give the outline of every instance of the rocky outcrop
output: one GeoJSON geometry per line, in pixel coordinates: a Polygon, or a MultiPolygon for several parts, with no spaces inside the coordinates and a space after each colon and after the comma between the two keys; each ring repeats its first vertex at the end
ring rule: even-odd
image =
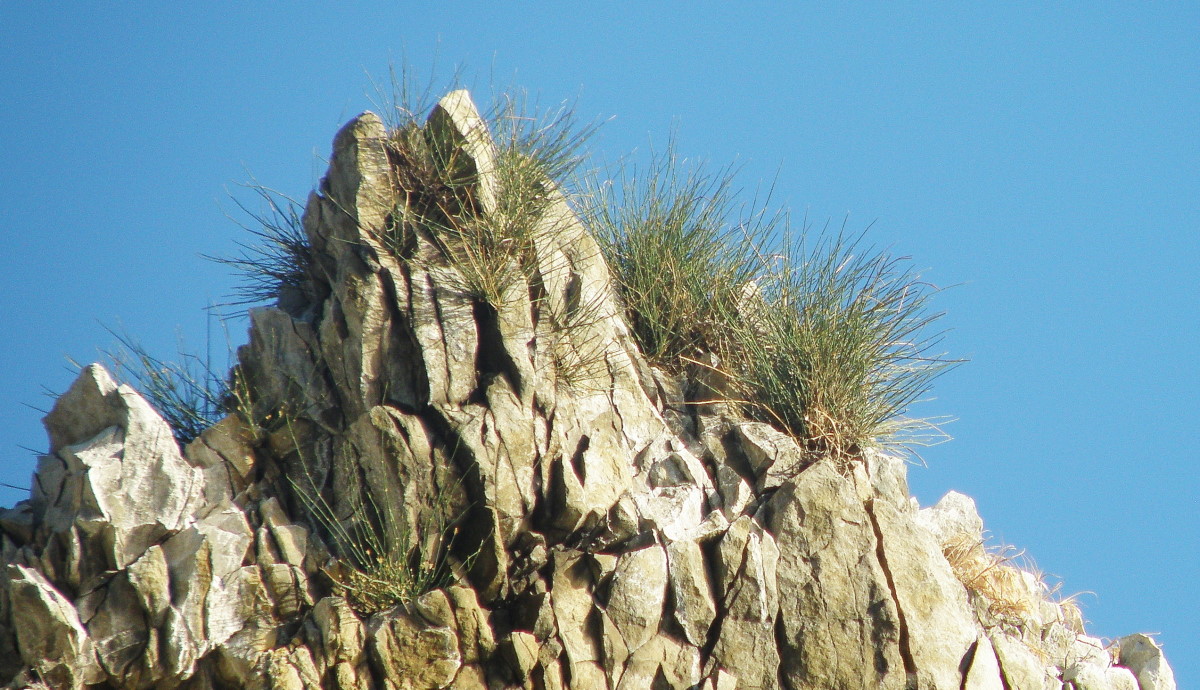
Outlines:
{"type": "MultiPolygon", "coordinates": [[[[405,210],[419,193],[404,186],[407,161],[378,117],[366,112],[338,132],[328,174],[308,201],[303,223],[312,247],[307,287],[251,314],[250,342],[239,352],[240,409],[181,450],[157,412],[98,365],[87,367],[45,420],[52,447],[39,464],[30,500],[0,514],[0,681],[16,687],[623,689],[911,688],[1174,688],[1172,673],[1152,639],[1131,635],[1110,649],[1093,640],[1035,577],[1012,576],[1027,606],[1014,615],[945,555],[955,543],[982,538],[982,523],[968,498],[955,494],[922,511],[908,495],[903,461],[868,451],[848,468],[804,450],[787,434],[712,405],[686,405],[682,383],[648,364],[632,339],[599,248],[548,179],[536,192],[537,223],[502,292],[483,299],[437,228],[405,210]]],[[[422,136],[462,182],[456,193],[478,222],[500,222],[506,210],[498,152],[466,92],[454,92],[437,105],[422,136]]]]}

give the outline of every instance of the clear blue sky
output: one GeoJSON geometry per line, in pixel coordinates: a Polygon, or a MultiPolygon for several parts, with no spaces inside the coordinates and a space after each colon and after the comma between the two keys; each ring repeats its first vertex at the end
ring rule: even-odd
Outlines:
{"type": "MultiPolygon", "coordinates": [[[[185,3],[57,4],[0,3],[0,127],[4,140],[0,314],[8,328],[0,355],[0,481],[27,487],[35,459],[22,446],[44,450],[41,389],[64,390],[72,378],[66,357],[85,363],[114,342],[101,325],[122,325],[156,353],[172,354],[179,333],[196,349],[205,347],[205,305],[223,299],[234,279],[198,254],[230,254],[242,232],[222,214],[233,207],[225,190],[253,176],[262,183],[302,199],[320,176],[336,128],[369,105],[370,79],[406,57],[420,75],[464,65],[468,84],[519,83],[550,103],[572,99],[583,117],[612,117],[593,143],[610,160],[677,129],[680,152],[720,164],[740,160],[746,186],[776,179],[776,200],[816,221],[873,227],[869,238],[913,259],[936,284],[960,286],[939,296],[950,352],[973,360],[939,380],[923,414],[954,414],[954,441],[925,453],[929,468],[913,467],[909,480],[922,505],[955,488],[976,498],[989,529],[1064,580],[1064,592],[1082,591],[1093,635],[1160,632],[1183,687],[1200,683],[1195,627],[1200,617],[1200,531],[1196,481],[1200,276],[1200,4],[1068,3],[1077,9],[1045,9],[1034,4],[850,5],[837,9],[781,9],[782,3],[737,3],[716,11],[688,3],[609,3],[575,11],[566,4],[500,10],[509,3],[207,3],[198,15],[185,3]]],[[[12,504],[25,494],[3,488],[0,503],[12,504]]],[[[244,338],[244,321],[230,326],[235,342],[244,338]]]]}

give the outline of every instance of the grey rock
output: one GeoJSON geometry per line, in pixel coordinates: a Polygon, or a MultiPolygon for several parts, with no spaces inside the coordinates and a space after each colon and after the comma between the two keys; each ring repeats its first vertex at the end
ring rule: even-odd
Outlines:
{"type": "Polygon", "coordinates": [[[917,516],[918,522],[933,534],[940,544],[947,544],[952,538],[960,536],[979,541],[983,540],[983,522],[978,513],[973,499],[956,491],[950,491],[944,496],[934,506],[920,510],[917,516]]]}
{"type": "Polygon", "coordinates": [[[668,582],[671,590],[675,620],[683,630],[687,640],[697,647],[702,647],[707,644],[709,631],[718,613],[712,593],[704,556],[700,546],[695,540],[672,542],[666,546],[670,578],[668,582]]]}
{"type": "Polygon", "coordinates": [[[102,681],[105,675],[96,657],[94,643],[80,619],[75,607],[37,571],[18,565],[9,565],[7,569],[8,588],[13,628],[16,632],[17,644],[21,659],[28,667],[35,670],[40,678],[54,687],[80,687],[102,681]]]}
{"type": "Polygon", "coordinates": [[[714,577],[717,581],[717,603],[724,616],[720,620],[720,633],[705,672],[710,675],[722,669],[737,676],[740,688],[776,688],[781,656],[789,650],[778,649],[776,642],[776,617],[780,612],[779,583],[783,575],[778,569],[784,562],[774,537],[749,516],[743,516],[731,524],[717,546],[717,558],[714,577]]]}
{"type": "Polygon", "coordinates": [[[429,625],[417,615],[398,608],[372,617],[367,626],[368,647],[376,668],[381,670],[384,683],[392,687],[432,688],[448,688],[462,665],[456,636],[450,628],[429,625]]]}

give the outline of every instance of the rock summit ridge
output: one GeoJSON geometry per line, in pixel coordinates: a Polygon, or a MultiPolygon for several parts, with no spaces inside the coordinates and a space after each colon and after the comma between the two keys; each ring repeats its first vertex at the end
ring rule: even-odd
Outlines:
{"type": "Polygon", "coordinates": [[[1107,645],[1085,634],[1077,609],[1054,600],[1038,578],[980,555],[984,527],[970,498],[954,493],[924,510],[908,494],[904,460],[870,449],[848,467],[803,448],[789,435],[719,404],[689,405],[680,380],[646,361],[633,339],[601,249],[552,180],[535,181],[519,238],[469,234],[514,222],[502,152],[465,90],[442,98],[423,127],[396,133],[370,112],[356,117],[336,135],[328,173],[307,201],[302,222],[310,249],[303,287],[282,291],[276,306],[254,309],[235,375],[238,410],[180,449],[169,426],[132,387],[118,384],[100,364],[86,367],[44,421],[52,445],[37,467],[31,499],[0,513],[0,682],[10,687],[349,689],[386,688],[685,690],[851,688],[1165,690],[1176,686],[1160,648],[1142,634],[1107,645]],[[397,138],[426,149],[445,186],[430,190],[397,138]]]}

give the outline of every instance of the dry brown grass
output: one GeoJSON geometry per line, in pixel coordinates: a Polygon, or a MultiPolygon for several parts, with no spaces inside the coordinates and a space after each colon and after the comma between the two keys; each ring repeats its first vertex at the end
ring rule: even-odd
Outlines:
{"type": "Polygon", "coordinates": [[[1013,629],[1023,630],[1049,622],[1042,620],[1046,602],[1057,608],[1060,623],[1078,633],[1083,633],[1083,617],[1075,595],[1058,597],[1062,584],[1049,585],[1044,574],[1024,553],[1009,545],[990,546],[985,541],[967,533],[950,538],[943,546],[943,551],[955,574],[973,597],[983,601],[993,624],[1013,629]]]}

